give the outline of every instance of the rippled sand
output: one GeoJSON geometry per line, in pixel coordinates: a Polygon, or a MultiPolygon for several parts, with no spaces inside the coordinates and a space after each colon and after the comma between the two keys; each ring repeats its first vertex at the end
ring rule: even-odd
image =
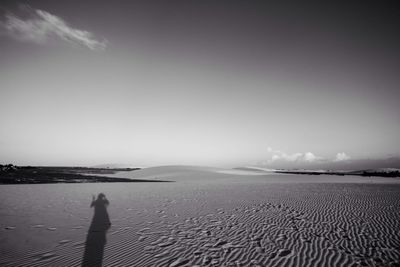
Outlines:
{"type": "Polygon", "coordinates": [[[217,169],[170,167],[166,168],[156,168],[119,175],[135,178],[176,180],[174,183],[144,183],[21,185],[0,185],[0,266],[81,266],[85,255],[106,266],[311,266],[397,266],[400,262],[400,184],[398,180],[389,178],[277,175],[224,172],[217,169]],[[92,194],[104,193],[110,203],[107,210],[112,227],[103,230],[89,231],[94,220],[91,204],[92,194]],[[90,240],[98,241],[94,247],[90,240]]]}

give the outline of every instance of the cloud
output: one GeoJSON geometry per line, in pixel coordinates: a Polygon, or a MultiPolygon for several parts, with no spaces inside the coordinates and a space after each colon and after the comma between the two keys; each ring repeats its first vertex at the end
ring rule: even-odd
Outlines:
{"type": "Polygon", "coordinates": [[[304,160],[308,162],[313,162],[317,160],[319,158],[317,157],[313,154],[314,153],[308,152],[304,154],[304,160]]]}
{"type": "Polygon", "coordinates": [[[351,159],[351,157],[347,155],[343,152],[339,152],[341,153],[337,153],[335,160],[336,161],[345,161],[351,159]]]}
{"type": "Polygon", "coordinates": [[[19,9],[24,13],[22,18],[10,12],[5,15],[5,20],[0,22],[0,28],[5,34],[17,40],[36,43],[37,44],[42,44],[49,40],[50,37],[55,37],[73,44],[78,44],[86,47],[92,50],[104,50],[107,45],[107,40],[97,40],[92,33],[87,31],[73,28],[65,21],[59,17],[42,10],[30,8],[29,6],[23,6],[19,9]]]}
{"type": "Polygon", "coordinates": [[[279,150],[273,150],[272,148],[268,147],[267,151],[272,154],[271,160],[269,160],[269,164],[270,163],[278,161],[297,162],[314,162],[322,159],[322,158],[315,155],[312,152],[300,153],[287,154],[279,150]]]}

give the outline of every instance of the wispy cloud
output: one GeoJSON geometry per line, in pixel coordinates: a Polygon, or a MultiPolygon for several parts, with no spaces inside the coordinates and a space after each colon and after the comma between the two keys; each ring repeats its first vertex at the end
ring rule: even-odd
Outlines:
{"type": "Polygon", "coordinates": [[[42,10],[32,8],[28,6],[22,6],[19,11],[24,13],[22,17],[14,14],[15,13],[8,12],[0,23],[1,30],[7,35],[17,40],[31,42],[39,44],[46,43],[51,37],[55,37],[70,43],[82,45],[92,50],[104,50],[107,45],[107,39],[99,40],[95,38],[94,34],[88,31],[77,29],[70,26],[66,21],[59,17],[42,10]]]}

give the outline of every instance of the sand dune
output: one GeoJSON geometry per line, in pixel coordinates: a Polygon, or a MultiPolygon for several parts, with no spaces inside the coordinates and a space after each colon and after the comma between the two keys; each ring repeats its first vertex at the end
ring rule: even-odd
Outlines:
{"type": "Polygon", "coordinates": [[[286,174],[276,174],[273,170],[253,167],[237,168],[233,169],[197,166],[161,166],[157,167],[144,168],[136,171],[120,171],[113,174],[104,174],[108,177],[128,178],[132,179],[163,180],[185,182],[194,182],[199,183],[216,181],[214,182],[237,181],[249,182],[249,176],[257,176],[265,182],[278,183],[357,183],[395,183],[398,181],[391,178],[381,177],[377,179],[373,177],[347,176],[343,177],[339,176],[330,177],[329,175],[309,176],[304,176],[300,178],[298,175],[286,174]]]}
{"type": "Polygon", "coordinates": [[[146,179],[155,180],[160,179],[167,180],[169,179],[175,181],[188,181],[203,182],[207,180],[214,180],[224,178],[230,178],[234,175],[237,176],[260,175],[267,175],[268,173],[263,171],[250,169],[246,170],[236,169],[228,169],[212,167],[194,166],[162,166],[156,167],[144,168],[136,171],[130,172],[121,171],[116,173],[112,175],[106,175],[112,177],[116,177],[136,179],[146,179]]]}
{"type": "Polygon", "coordinates": [[[314,177],[290,175],[239,175],[227,174],[216,168],[168,166],[123,173],[136,177],[152,179],[169,177],[177,182],[172,183],[55,184],[51,185],[9,185],[0,187],[0,227],[0,266],[81,266],[92,255],[105,266],[337,266],[395,266],[400,263],[400,215],[398,211],[400,204],[400,183],[393,179],[358,177],[349,176],[349,181],[345,183],[343,177],[327,176],[314,177]],[[111,226],[94,235],[91,230],[95,221],[99,221],[90,207],[92,193],[104,192],[110,204],[107,208],[107,217],[111,222],[111,226]],[[93,239],[101,245],[90,248],[93,239]]]}

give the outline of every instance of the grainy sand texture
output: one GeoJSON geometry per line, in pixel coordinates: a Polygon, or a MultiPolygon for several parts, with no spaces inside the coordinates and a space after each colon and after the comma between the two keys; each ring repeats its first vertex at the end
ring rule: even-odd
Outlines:
{"type": "Polygon", "coordinates": [[[171,183],[107,183],[85,184],[0,185],[0,266],[243,266],[400,266],[400,183],[398,179],[348,176],[317,176],[276,174],[238,170],[234,171],[212,168],[171,166],[144,169],[132,172],[118,172],[115,176],[139,179],[157,179],[175,181],[171,183]]]}

